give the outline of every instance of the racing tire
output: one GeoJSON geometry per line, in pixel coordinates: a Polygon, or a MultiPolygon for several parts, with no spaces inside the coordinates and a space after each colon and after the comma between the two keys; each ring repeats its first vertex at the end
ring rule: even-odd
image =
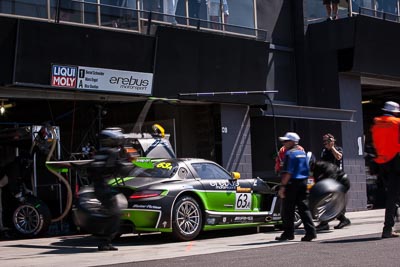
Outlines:
{"type": "Polygon", "coordinates": [[[198,236],[202,228],[202,211],[200,206],[194,198],[186,196],[177,200],[177,201],[173,208],[172,230],[172,234],[175,239],[179,241],[187,241],[192,240],[198,236]]]}
{"type": "Polygon", "coordinates": [[[51,223],[51,214],[49,209],[45,203],[29,195],[26,200],[21,203],[15,210],[12,217],[12,222],[14,227],[17,232],[18,236],[26,238],[39,237],[45,234],[48,230],[51,223]]]}
{"type": "Polygon", "coordinates": [[[336,218],[342,211],[346,205],[346,197],[345,199],[346,188],[335,180],[330,178],[327,178],[315,184],[310,191],[309,199],[309,203],[310,209],[314,216],[319,218],[319,220],[327,222],[336,218]]]}
{"type": "MultiPolygon", "coordinates": [[[[294,229],[298,229],[301,226],[302,222],[300,215],[298,212],[298,211],[296,208],[294,219],[294,229]]],[[[281,223],[280,224],[276,224],[275,223],[274,228],[278,230],[283,230],[283,224],[281,223]]]]}

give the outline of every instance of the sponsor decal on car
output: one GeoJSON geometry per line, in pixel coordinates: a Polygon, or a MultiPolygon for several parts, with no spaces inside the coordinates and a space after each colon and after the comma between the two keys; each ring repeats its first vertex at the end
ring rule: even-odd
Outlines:
{"type": "Polygon", "coordinates": [[[150,169],[154,168],[154,165],[151,159],[146,157],[139,157],[132,161],[132,162],[135,166],[146,169],[150,169]]]}
{"type": "Polygon", "coordinates": [[[236,192],[241,193],[249,193],[253,190],[250,188],[243,188],[239,186],[237,186],[236,191],[236,192]]]}
{"type": "Polygon", "coordinates": [[[235,209],[238,210],[250,210],[252,202],[251,193],[238,193],[236,194],[235,209]]]}
{"type": "Polygon", "coordinates": [[[158,168],[166,169],[171,170],[172,168],[172,164],[169,162],[162,162],[160,163],[159,163],[155,166],[158,168]]]}
{"type": "Polygon", "coordinates": [[[237,216],[235,217],[234,218],[234,222],[240,222],[242,223],[253,222],[253,216],[237,216]]]}
{"type": "Polygon", "coordinates": [[[135,204],[131,207],[133,208],[148,209],[153,209],[160,210],[161,208],[161,206],[147,205],[135,204]]]}
{"type": "Polygon", "coordinates": [[[209,184],[211,187],[215,187],[215,189],[226,190],[231,190],[235,189],[239,186],[239,182],[238,181],[233,182],[227,181],[210,181],[209,184]]]}

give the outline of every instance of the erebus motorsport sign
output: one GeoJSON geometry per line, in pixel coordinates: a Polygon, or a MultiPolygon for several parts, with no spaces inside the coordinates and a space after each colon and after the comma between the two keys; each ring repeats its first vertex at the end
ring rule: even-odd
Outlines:
{"type": "Polygon", "coordinates": [[[152,85],[153,73],[148,73],[136,72],[117,70],[79,66],[76,67],[70,66],[52,65],[52,86],[71,88],[75,88],[81,90],[112,92],[117,92],[144,95],[151,95],[152,91],[152,85]]]}
{"type": "Polygon", "coordinates": [[[152,82],[153,74],[149,73],[134,72],[99,68],[94,68],[78,66],[78,72],[77,89],[88,90],[119,92],[135,94],[146,95],[151,95],[152,87],[152,82]]]}

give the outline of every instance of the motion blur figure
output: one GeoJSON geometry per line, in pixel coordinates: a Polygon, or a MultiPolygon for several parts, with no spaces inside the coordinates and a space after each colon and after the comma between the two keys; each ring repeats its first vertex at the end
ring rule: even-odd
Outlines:
{"type": "Polygon", "coordinates": [[[121,160],[120,153],[124,138],[121,129],[117,128],[111,128],[102,131],[99,135],[100,148],[93,157],[94,160],[88,168],[88,173],[93,183],[95,196],[101,203],[104,215],[111,217],[110,222],[106,224],[102,232],[94,235],[100,238],[100,243],[97,249],[100,251],[119,250],[111,244],[111,242],[118,232],[120,221],[120,211],[115,198],[115,194],[107,183],[108,180],[117,172],[118,166],[121,160]]]}

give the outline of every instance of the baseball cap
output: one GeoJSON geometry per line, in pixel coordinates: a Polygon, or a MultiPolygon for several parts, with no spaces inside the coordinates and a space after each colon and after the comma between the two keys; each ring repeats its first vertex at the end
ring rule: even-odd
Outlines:
{"type": "Polygon", "coordinates": [[[381,109],[384,111],[395,113],[400,113],[400,111],[399,104],[395,102],[391,101],[387,101],[386,103],[385,101],[384,107],[381,109]]]}
{"type": "Polygon", "coordinates": [[[293,141],[297,143],[300,139],[299,135],[297,133],[293,132],[287,132],[283,137],[279,137],[279,140],[282,141],[293,141]]]}

